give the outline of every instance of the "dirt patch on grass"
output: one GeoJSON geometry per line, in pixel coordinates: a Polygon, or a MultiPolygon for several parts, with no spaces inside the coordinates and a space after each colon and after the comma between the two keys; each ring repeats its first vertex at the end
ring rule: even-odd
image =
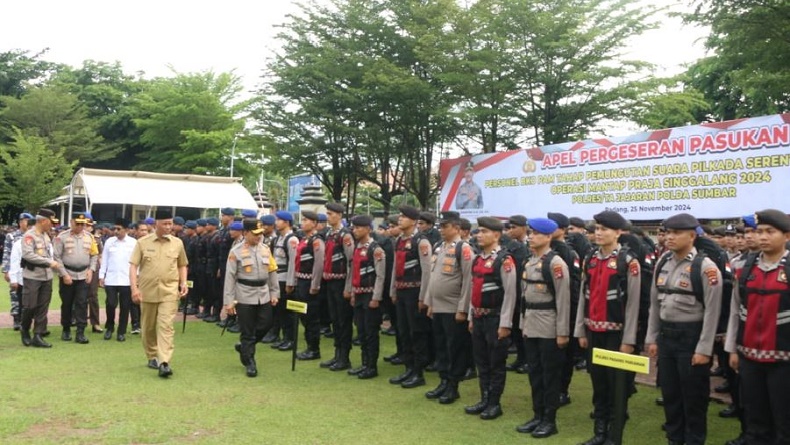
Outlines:
{"type": "Polygon", "coordinates": [[[24,431],[15,436],[16,439],[28,439],[32,440],[39,439],[56,439],[60,441],[79,438],[81,442],[94,440],[98,436],[100,437],[105,431],[105,427],[91,428],[82,428],[78,427],[71,422],[58,419],[53,419],[34,424],[24,431]]]}

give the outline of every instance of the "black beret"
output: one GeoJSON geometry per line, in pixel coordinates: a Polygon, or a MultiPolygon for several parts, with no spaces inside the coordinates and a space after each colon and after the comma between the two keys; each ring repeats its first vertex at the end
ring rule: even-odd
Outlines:
{"type": "Polygon", "coordinates": [[[430,224],[434,224],[436,220],[436,215],[430,212],[420,212],[419,215],[418,220],[421,220],[426,222],[430,224]]]}
{"type": "Polygon", "coordinates": [[[419,210],[411,206],[404,205],[399,207],[399,210],[402,215],[408,218],[416,221],[420,218],[420,214],[419,210]]]}
{"type": "Polygon", "coordinates": [[[725,235],[733,235],[737,233],[735,226],[732,224],[727,224],[725,227],[725,235]]]}
{"type": "Polygon", "coordinates": [[[391,225],[393,225],[397,226],[399,217],[398,215],[391,215],[387,218],[387,222],[391,225]]]}
{"type": "Polygon", "coordinates": [[[502,232],[504,228],[503,222],[496,218],[490,217],[481,217],[477,219],[478,227],[484,227],[490,230],[495,231],[502,232]]]}
{"type": "Polygon", "coordinates": [[[567,228],[570,224],[570,220],[565,214],[549,212],[547,214],[547,218],[552,220],[557,223],[558,227],[562,229],[567,228]]]}
{"type": "Polygon", "coordinates": [[[252,232],[252,233],[257,235],[262,233],[263,231],[262,223],[256,218],[245,218],[243,221],[243,230],[252,232]]]}
{"type": "Polygon", "coordinates": [[[354,217],[351,221],[352,225],[360,227],[370,227],[372,223],[372,218],[368,215],[359,215],[354,217]]]}
{"type": "Polygon", "coordinates": [[[772,226],[785,233],[790,232],[790,218],[788,215],[781,211],[773,209],[769,209],[754,213],[757,225],[763,224],[772,226]]]}
{"type": "Polygon", "coordinates": [[[665,228],[669,230],[695,230],[699,225],[698,220],[693,216],[689,214],[685,213],[681,213],[670,217],[665,220],[662,225],[665,228]]]}
{"type": "Polygon", "coordinates": [[[595,224],[591,222],[592,223],[587,224],[585,228],[588,233],[595,233],[595,224]]]}
{"type": "Polygon", "coordinates": [[[512,225],[518,226],[525,227],[529,224],[526,217],[522,215],[513,215],[508,219],[508,223],[512,225]]]}
{"type": "Polygon", "coordinates": [[[472,229],[471,223],[468,219],[464,218],[460,218],[459,221],[459,225],[461,230],[465,230],[468,231],[472,229]]]}
{"type": "Polygon", "coordinates": [[[630,226],[630,224],[623,216],[618,213],[614,211],[607,210],[594,215],[595,222],[605,227],[616,230],[623,230],[630,226]]]}
{"type": "Polygon", "coordinates": [[[43,208],[38,211],[37,216],[49,219],[54,223],[56,224],[60,221],[59,220],[56,216],[55,212],[49,209],[43,208]]]}
{"type": "Polygon", "coordinates": [[[578,217],[571,217],[569,220],[570,226],[573,226],[579,228],[585,228],[586,225],[584,220],[578,217]]]}
{"type": "Polygon", "coordinates": [[[161,220],[172,219],[173,217],[172,210],[170,209],[165,209],[167,208],[160,209],[158,208],[155,213],[154,219],[157,220],[161,220]]]}
{"type": "Polygon", "coordinates": [[[440,224],[442,224],[453,223],[458,224],[460,218],[460,214],[458,212],[454,211],[446,211],[441,213],[441,217],[440,224]]]}
{"type": "Polygon", "coordinates": [[[129,222],[127,219],[123,218],[117,218],[115,221],[115,225],[118,226],[125,228],[128,226],[129,222]]]}
{"type": "Polygon", "coordinates": [[[302,211],[302,218],[304,219],[308,219],[317,222],[318,220],[318,215],[317,213],[313,211],[305,210],[306,211],[302,211]]]}
{"type": "Polygon", "coordinates": [[[722,237],[726,235],[726,229],[724,226],[720,226],[715,228],[712,230],[712,235],[715,236],[722,236],[722,237]]]}
{"type": "Polygon", "coordinates": [[[739,225],[735,227],[737,235],[738,234],[745,234],[745,228],[743,225],[739,225]]]}
{"type": "Polygon", "coordinates": [[[333,202],[326,204],[326,209],[333,212],[343,214],[344,212],[344,208],[342,204],[334,202],[333,202]]]}

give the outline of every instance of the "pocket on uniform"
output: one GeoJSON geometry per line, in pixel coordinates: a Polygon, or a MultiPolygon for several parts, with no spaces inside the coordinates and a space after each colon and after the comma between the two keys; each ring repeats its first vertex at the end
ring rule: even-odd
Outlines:
{"type": "Polygon", "coordinates": [[[693,312],[695,308],[694,307],[696,304],[696,297],[692,295],[675,295],[674,298],[678,310],[684,312],[693,312]]]}

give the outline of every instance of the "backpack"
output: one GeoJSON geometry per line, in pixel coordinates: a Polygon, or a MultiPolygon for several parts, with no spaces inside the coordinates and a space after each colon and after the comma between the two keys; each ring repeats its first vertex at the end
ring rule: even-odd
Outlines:
{"type": "Polygon", "coordinates": [[[542,262],[541,266],[542,280],[524,280],[528,283],[533,284],[545,284],[550,292],[552,296],[556,296],[555,291],[553,280],[553,276],[551,267],[551,263],[554,257],[558,255],[554,250],[550,250],[545,256],[542,262]]]}
{"type": "MultiPolygon", "coordinates": [[[[722,306],[724,309],[724,303],[729,309],[729,300],[731,296],[733,286],[732,273],[729,264],[727,253],[711,239],[703,237],[696,237],[694,245],[698,252],[697,256],[692,261],[690,274],[691,282],[691,290],[671,288],[672,293],[675,293],[695,296],[698,302],[704,307],[705,305],[704,301],[702,276],[701,269],[704,258],[709,258],[716,266],[719,270],[722,276],[723,291],[722,294],[722,306]]],[[[657,282],[658,277],[658,273],[673,254],[670,250],[662,255],[656,265],[656,287],[663,292],[671,289],[666,286],[659,286],[657,282]]]]}
{"type": "MultiPolygon", "coordinates": [[[[553,240],[551,242],[551,249],[559,255],[563,260],[568,268],[570,278],[571,300],[574,304],[578,303],[580,285],[581,283],[581,270],[580,257],[577,252],[564,242],[553,240]]],[[[546,274],[545,268],[546,264],[544,264],[544,274],[546,274]]]]}
{"type": "MultiPolygon", "coordinates": [[[[624,287],[627,286],[628,273],[629,265],[628,256],[634,257],[627,245],[623,245],[618,252],[616,260],[617,262],[617,271],[616,275],[619,281],[617,288],[618,300],[624,303],[627,296],[624,287]]],[[[587,265],[594,255],[596,255],[601,248],[597,245],[588,255],[584,260],[581,271],[582,281],[584,284],[587,291],[589,291],[589,279],[585,279],[587,265]]]]}
{"type": "MultiPolygon", "coordinates": [[[[739,293],[743,306],[747,305],[746,300],[749,290],[746,286],[746,283],[751,272],[757,262],[760,253],[758,252],[748,254],[745,264],[738,278],[739,293]]],[[[752,293],[762,294],[777,293],[790,293],[790,291],[774,291],[776,290],[769,291],[761,289],[751,289],[752,293]]],[[[790,277],[790,262],[783,258],[780,264],[783,266],[786,276],[790,277]]]]}

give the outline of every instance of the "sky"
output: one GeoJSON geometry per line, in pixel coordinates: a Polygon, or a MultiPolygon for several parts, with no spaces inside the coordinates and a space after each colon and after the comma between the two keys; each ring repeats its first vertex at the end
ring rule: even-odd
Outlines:
{"type": "MultiPolygon", "coordinates": [[[[286,14],[298,12],[295,0],[231,0],[217,1],[195,0],[138,0],[132,3],[113,0],[16,0],[4,2],[2,10],[5,17],[0,23],[0,52],[16,49],[38,51],[49,47],[45,60],[79,66],[87,59],[108,62],[119,61],[127,73],[143,71],[146,77],[171,75],[171,68],[183,73],[211,70],[218,72],[232,71],[242,77],[246,91],[255,89],[267,58],[277,50],[277,26],[286,20],[286,14]]],[[[647,33],[632,42],[629,56],[652,62],[657,66],[656,75],[663,76],[683,72],[682,66],[704,56],[704,50],[700,38],[706,34],[704,30],[683,26],[678,19],[666,18],[659,29],[647,33]]],[[[655,5],[688,8],[672,0],[642,1],[655,5]]]]}

